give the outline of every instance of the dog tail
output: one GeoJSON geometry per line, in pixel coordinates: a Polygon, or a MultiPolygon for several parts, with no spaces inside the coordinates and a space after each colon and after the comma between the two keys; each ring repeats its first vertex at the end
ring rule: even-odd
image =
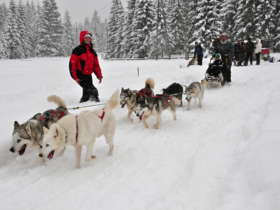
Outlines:
{"type": "Polygon", "coordinates": [[[145,87],[147,87],[153,89],[154,89],[155,85],[155,83],[154,79],[150,78],[148,78],[145,82],[145,87]]]}
{"type": "Polygon", "coordinates": [[[176,97],[172,97],[172,99],[171,99],[174,103],[176,105],[181,105],[181,101],[177,98],[176,97]]]}
{"type": "Polygon", "coordinates": [[[119,100],[120,102],[119,95],[120,95],[119,90],[116,90],[112,95],[108,101],[107,102],[104,108],[105,108],[105,111],[111,111],[117,107],[120,103],[119,100]]]}
{"type": "Polygon", "coordinates": [[[47,97],[48,102],[52,102],[56,104],[57,106],[61,107],[66,108],[66,105],[62,98],[59,98],[61,97],[54,95],[50,95],[52,96],[48,96],[48,99],[47,97]]]}

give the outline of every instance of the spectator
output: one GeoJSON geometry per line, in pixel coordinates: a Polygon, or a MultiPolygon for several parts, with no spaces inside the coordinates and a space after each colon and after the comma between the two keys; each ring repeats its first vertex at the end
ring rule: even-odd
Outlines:
{"type": "Polygon", "coordinates": [[[253,41],[252,43],[250,36],[247,40],[246,44],[245,45],[246,53],[245,66],[249,65],[248,64],[249,59],[250,61],[251,66],[253,63],[253,56],[255,47],[253,41]]]}
{"type": "Polygon", "coordinates": [[[256,60],[256,65],[260,65],[260,57],[262,48],[262,44],[260,39],[256,39],[256,46],[255,50],[256,60]]]}
{"type": "Polygon", "coordinates": [[[203,48],[202,48],[200,43],[196,42],[195,41],[195,46],[194,57],[197,58],[198,65],[202,65],[203,59],[203,48]]]}

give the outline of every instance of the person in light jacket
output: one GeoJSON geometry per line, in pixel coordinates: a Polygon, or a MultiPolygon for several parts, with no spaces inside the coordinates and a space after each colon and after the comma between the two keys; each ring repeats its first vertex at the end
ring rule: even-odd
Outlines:
{"type": "Polygon", "coordinates": [[[260,57],[262,48],[262,44],[260,39],[256,39],[255,56],[256,54],[256,65],[260,65],[260,57]]]}

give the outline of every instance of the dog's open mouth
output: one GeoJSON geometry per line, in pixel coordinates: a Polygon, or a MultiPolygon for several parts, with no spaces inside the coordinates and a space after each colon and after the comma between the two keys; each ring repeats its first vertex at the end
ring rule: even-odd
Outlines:
{"type": "Polygon", "coordinates": [[[125,103],[121,103],[121,108],[124,108],[126,104],[125,103]]]}
{"type": "Polygon", "coordinates": [[[20,154],[18,155],[23,155],[26,149],[27,145],[25,143],[21,148],[18,153],[20,154]]]}
{"type": "Polygon", "coordinates": [[[140,118],[138,119],[142,120],[143,118],[144,112],[143,112],[137,116],[140,118]]]}
{"type": "Polygon", "coordinates": [[[50,160],[53,158],[55,151],[53,150],[48,154],[47,158],[50,160]]]}

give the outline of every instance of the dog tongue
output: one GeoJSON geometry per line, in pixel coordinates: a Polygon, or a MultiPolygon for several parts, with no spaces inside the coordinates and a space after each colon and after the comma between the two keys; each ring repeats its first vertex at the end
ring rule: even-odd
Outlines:
{"type": "Polygon", "coordinates": [[[52,159],[54,155],[54,150],[50,152],[48,156],[48,159],[52,159]]]}

